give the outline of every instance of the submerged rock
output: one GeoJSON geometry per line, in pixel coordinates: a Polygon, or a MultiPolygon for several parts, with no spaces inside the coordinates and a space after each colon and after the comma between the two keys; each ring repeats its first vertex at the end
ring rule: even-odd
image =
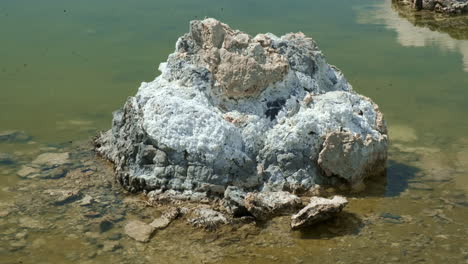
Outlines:
{"type": "Polygon", "coordinates": [[[134,220],[127,223],[124,228],[125,233],[130,237],[135,240],[141,242],[148,242],[150,239],[155,230],[155,228],[150,225],[138,220],[134,220]]]}
{"type": "Polygon", "coordinates": [[[36,168],[28,166],[23,165],[17,172],[17,175],[24,178],[25,177],[35,177],[31,175],[39,175],[37,174],[41,171],[37,168],[36,168]]]}
{"type": "Polygon", "coordinates": [[[296,214],[291,217],[291,229],[298,229],[306,227],[331,218],[340,213],[347,204],[348,203],[347,199],[341,196],[335,196],[331,199],[329,199],[318,197],[312,197],[309,204],[301,210],[296,214]]]}
{"type": "Polygon", "coordinates": [[[242,199],[243,192],[269,192],[288,191],[298,193],[308,190],[317,184],[335,186],[345,184],[360,186],[366,177],[384,172],[387,155],[387,131],[383,116],[376,105],[370,99],[356,93],[337,68],[326,63],[324,56],[312,39],[301,33],[292,33],[279,37],[269,33],[253,37],[210,18],[190,22],[190,32],[177,39],[175,52],[159,68],[162,74],[152,82],[142,84],[136,96],[129,98],[122,109],[114,113],[112,129],[98,136],[95,141],[96,151],[114,163],[118,181],[130,192],[150,191],[156,200],[168,190],[191,197],[200,192],[212,197],[225,196],[227,210],[236,215],[243,210],[242,199]]]}
{"type": "Polygon", "coordinates": [[[55,189],[48,189],[50,190],[45,190],[44,193],[49,194],[52,198],[52,204],[57,205],[57,206],[64,205],[69,203],[74,202],[80,199],[82,194],[79,190],[75,190],[73,189],[69,190],[55,189]]]}
{"type": "Polygon", "coordinates": [[[9,154],[5,153],[0,153],[0,166],[5,165],[11,165],[15,164],[15,160],[13,156],[9,154]]]}
{"type": "Polygon", "coordinates": [[[66,153],[45,153],[41,154],[32,162],[34,165],[49,166],[55,166],[62,165],[68,163],[69,163],[69,153],[65,152],[66,153]]]}
{"type": "Polygon", "coordinates": [[[162,214],[162,216],[154,220],[150,225],[156,229],[163,229],[165,228],[180,215],[180,209],[178,208],[172,208],[162,214]]]}
{"type": "Polygon", "coordinates": [[[26,142],[30,140],[31,140],[32,137],[26,134],[27,133],[23,131],[11,130],[8,130],[4,131],[0,131],[0,142],[17,142],[15,143],[22,142],[26,142]]]}

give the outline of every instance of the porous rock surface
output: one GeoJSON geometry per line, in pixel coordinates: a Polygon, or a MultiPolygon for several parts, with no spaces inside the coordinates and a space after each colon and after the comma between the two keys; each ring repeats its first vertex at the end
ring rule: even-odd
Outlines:
{"type": "MultiPolygon", "coordinates": [[[[326,63],[324,56],[312,39],[301,33],[292,33],[279,37],[270,33],[251,36],[211,18],[190,22],[190,32],[177,39],[176,49],[159,68],[162,74],[150,83],[142,83],[136,95],[128,99],[123,108],[114,113],[112,129],[98,136],[95,141],[97,152],[114,163],[118,181],[131,192],[159,190],[169,190],[192,195],[200,193],[222,197],[229,186],[247,192],[264,192],[287,191],[299,193],[317,185],[348,185],[359,186],[366,177],[384,172],[387,155],[387,132],[383,116],[376,105],[370,99],[356,93],[337,68],[326,63]]],[[[234,195],[232,200],[242,201],[244,197],[240,192],[234,195]]],[[[231,210],[245,210],[242,206],[231,210]]]]}
{"type": "Polygon", "coordinates": [[[291,217],[291,229],[298,229],[310,226],[320,222],[324,221],[333,217],[340,213],[343,209],[348,203],[347,199],[341,196],[335,196],[330,199],[319,197],[312,197],[309,204],[291,217]]]}
{"type": "Polygon", "coordinates": [[[464,14],[468,13],[468,0],[392,0],[399,4],[408,5],[414,8],[419,10],[423,9],[424,10],[428,10],[440,13],[449,14],[464,14]]]}
{"type": "Polygon", "coordinates": [[[282,191],[277,192],[258,192],[256,193],[252,192],[247,194],[244,200],[245,206],[249,213],[253,215],[257,220],[261,220],[265,221],[275,216],[292,214],[295,211],[302,206],[302,200],[297,196],[288,192],[282,191]]]}

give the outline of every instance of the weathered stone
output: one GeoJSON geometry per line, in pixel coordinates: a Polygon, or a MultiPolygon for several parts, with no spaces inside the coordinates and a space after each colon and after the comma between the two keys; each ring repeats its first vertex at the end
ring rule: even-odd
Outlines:
{"type": "Polygon", "coordinates": [[[328,134],[323,145],[323,148],[319,155],[318,163],[327,176],[338,175],[354,185],[352,186],[358,188],[363,184],[362,175],[381,174],[385,171],[385,162],[387,158],[386,148],[386,144],[382,144],[379,140],[373,140],[369,134],[366,138],[348,132],[337,132],[335,131],[328,134]]]}
{"type": "Polygon", "coordinates": [[[165,228],[180,215],[180,209],[178,208],[171,208],[162,214],[161,217],[158,218],[153,221],[153,222],[149,224],[156,229],[163,229],[165,228]]]}
{"type": "Polygon", "coordinates": [[[245,206],[245,202],[246,192],[245,192],[238,188],[233,186],[229,186],[224,193],[224,195],[223,204],[227,211],[234,216],[238,216],[237,217],[246,215],[248,212],[247,208],[245,206]]]}
{"type": "Polygon", "coordinates": [[[91,196],[87,194],[86,193],[85,197],[83,197],[80,201],[80,205],[82,206],[86,206],[90,205],[94,202],[94,198],[91,196]]]}
{"type": "Polygon", "coordinates": [[[132,220],[126,224],[124,229],[126,234],[133,239],[140,242],[148,242],[150,239],[155,230],[155,228],[141,221],[137,220],[132,220]]]}
{"type": "Polygon", "coordinates": [[[38,174],[40,170],[37,168],[32,167],[23,165],[17,173],[18,176],[23,177],[27,177],[29,176],[38,174]]]}
{"type": "Polygon", "coordinates": [[[245,206],[250,213],[258,220],[267,220],[275,216],[284,215],[290,214],[299,208],[302,204],[301,199],[295,195],[291,194],[288,192],[281,191],[279,192],[270,192],[248,193],[245,198],[245,206]]]}
{"type": "Polygon", "coordinates": [[[331,218],[341,212],[343,208],[347,205],[348,201],[344,197],[340,196],[335,196],[331,199],[329,199],[318,197],[312,197],[309,204],[301,210],[296,214],[291,217],[291,229],[298,229],[306,227],[331,218]]]}
{"type": "Polygon", "coordinates": [[[53,197],[53,199],[52,204],[57,205],[63,205],[69,203],[74,202],[80,199],[81,197],[81,192],[78,190],[68,190],[54,189],[50,189],[45,191],[43,191],[53,197]]]}
{"type": "MultiPolygon", "coordinates": [[[[96,151],[114,163],[118,181],[130,192],[161,190],[175,190],[181,199],[187,193],[189,200],[200,192],[210,196],[221,196],[231,185],[241,190],[266,192],[287,190],[293,192],[305,191],[315,185],[336,185],[345,182],[359,187],[366,177],[382,172],[387,158],[387,131],[383,116],[376,105],[369,99],[356,93],[337,68],[326,63],[323,55],[313,40],[301,33],[291,33],[281,37],[270,34],[259,34],[255,38],[213,19],[190,22],[190,32],[177,39],[175,52],[160,67],[162,74],[150,83],[143,83],[135,97],[129,98],[122,109],[114,113],[112,128],[95,139],[96,151]]],[[[227,197],[227,209],[237,213],[237,209],[231,206],[232,199],[227,197]]]]}
{"type": "Polygon", "coordinates": [[[3,165],[11,165],[15,163],[15,161],[12,155],[5,153],[0,153],[0,166],[3,165]]]}
{"type": "Polygon", "coordinates": [[[122,247],[119,242],[115,241],[104,241],[102,250],[106,252],[111,252],[115,251],[120,248],[122,247]]]}
{"type": "Polygon", "coordinates": [[[205,208],[197,208],[194,213],[196,217],[189,219],[189,224],[190,223],[194,226],[198,227],[202,227],[208,229],[214,229],[221,225],[226,224],[228,223],[228,219],[221,213],[217,211],[211,209],[205,208]]]}
{"type": "Polygon", "coordinates": [[[63,177],[67,174],[68,170],[66,168],[62,167],[53,167],[41,171],[39,177],[45,179],[58,179],[63,177]]]}
{"type": "Polygon", "coordinates": [[[11,130],[8,130],[4,131],[0,131],[0,142],[26,142],[30,140],[31,140],[31,136],[27,135],[24,131],[11,130]]]}
{"type": "Polygon", "coordinates": [[[36,165],[44,165],[48,166],[61,165],[68,163],[69,163],[69,153],[65,152],[66,153],[44,153],[39,155],[32,163],[36,165]]]}

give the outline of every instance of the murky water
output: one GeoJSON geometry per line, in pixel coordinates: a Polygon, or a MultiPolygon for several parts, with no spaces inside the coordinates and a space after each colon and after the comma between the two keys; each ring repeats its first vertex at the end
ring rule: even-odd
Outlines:
{"type": "Polygon", "coordinates": [[[29,137],[18,134],[16,140],[0,142],[0,263],[313,263],[468,263],[468,117],[468,69],[468,40],[409,21],[391,7],[391,1],[354,0],[344,1],[213,1],[149,1],[101,1],[18,0],[0,2],[0,132],[6,130],[24,130],[29,137]],[[114,183],[109,165],[96,159],[86,143],[98,131],[110,128],[111,113],[136,91],[140,82],[152,80],[157,74],[157,66],[173,50],[176,38],[188,30],[188,20],[212,16],[252,34],[269,31],[279,35],[291,31],[301,31],[315,39],[331,63],[340,67],[357,91],[374,99],[385,113],[392,141],[387,178],[370,180],[368,191],[350,199],[350,204],[338,218],[303,232],[290,232],[288,217],[281,217],[260,226],[250,225],[226,227],[210,232],[193,228],[183,221],[176,220],[169,228],[157,232],[150,243],[142,244],[128,238],[122,231],[127,220],[138,219],[148,222],[160,214],[159,208],[145,208],[140,199],[126,194],[114,183]],[[69,162],[61,167],[23,177],[17,175],[42,153],[70,152],[69,162]],[[59,191],[77,189],[81,192],[64,197],[59,191]],[[93,196],[93,203],[81,204],[85,195],[93,196]]]}

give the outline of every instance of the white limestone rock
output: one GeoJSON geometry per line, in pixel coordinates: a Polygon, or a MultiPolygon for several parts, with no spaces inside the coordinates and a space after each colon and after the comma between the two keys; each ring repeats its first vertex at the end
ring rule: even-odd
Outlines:
{"type": "Polygon", "coordinates": [[[292,33],[279,37],[269,33],[252,37],[214,19],[191,21],[190,32],[177,39],[176,49],[159,68],[162,74],[150,83],[142,83],[136,95],[129,98],[122,109],[114,113],[112,129],[98,136],[95,142],[97,152],[114,163],[117,177],[126,189],[133,192],[143,191],[166,190],[222,196],[228,186],[233,186],[244,192],[294,191],[306,191],[317,184],[331,186],[340,184],[361,185],[364,179],[370,175],[383,173],[387,156],[387,134],[385,122],[377,106],[370,99],[356,93],[337,68],[326,63],[324,56],[312,39],[301,33],[292,33]]]}
{"type": "Polygon", "coordinates": [[[246,209],[258,220],[264,221],[277,216],[290,214],[302,206],[302,200],[297,196],[288,192],[282,191],[277,192],[268,192],[248,193],[244,200],[246,209]]]}
{"type": "Polygon", "coordinates": [[[335,216],[342,211],[342,210],[348,203],[347,199],[341,196],[337,195],[330,199],[319,197],[312,197],[309,204],[301,210],[296,214],[291,217],[291,229],[298,229],[310,226],[317,223],[327,220],[335,216]]]}

